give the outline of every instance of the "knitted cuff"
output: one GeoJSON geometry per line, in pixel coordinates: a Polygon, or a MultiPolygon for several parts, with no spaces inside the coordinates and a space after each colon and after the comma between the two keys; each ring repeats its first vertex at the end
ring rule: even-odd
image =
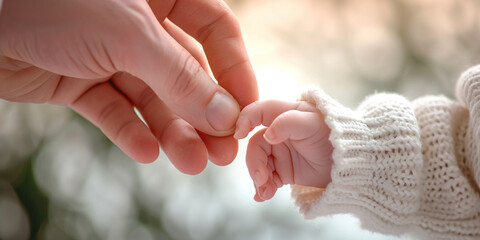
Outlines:
{"type": "Polygon", "coordinates": [[[314,105],[323,113],[326,123],[331,128],[330,140],[334,148],[332,156],[334,161],[331,174],[332,180],[323,193],[318,189],[296,185],[292,186],[292,196],[303,215],[307,218],[311,218],[333,214],[346,213],[357,215],[365,228],[380,232],[385,229],[389,229],[390,234],[402,233],[402,226],[407,226],[412,214],[416,212],[419,206],[420,177],[422,164],[421,147],[418,128],[413,110],[408,101],[398,95],[388,94],[380,94],[374,95],[363,102],[357,111],[353,111],[343,106],[319,89],[313,89],[303,94],[300,100],[309,102],[314,105]]]}

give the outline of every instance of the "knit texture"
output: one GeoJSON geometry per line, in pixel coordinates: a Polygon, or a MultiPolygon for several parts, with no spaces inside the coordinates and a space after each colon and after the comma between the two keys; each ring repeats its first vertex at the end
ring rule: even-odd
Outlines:
{"type": "Polygon", "coordinates": [[[427,96],[411,102],[396,94],[376,94],[369,97],[354,111],[344,107],[319,89],[313,89],[303,94],[301,100],[312,103],[324,114],[326,122],[331,129],[330,140],[334,148],[333,154],[332,181],[324,192],[320,189],[296,185],[292,185],[292,195],[297,205],[306,218],[311,218],[340,213],[351,213],[361,219],[362,227],[377,232],[396,235],[407,233],[427,239],[480,239],[480,200],[478,184],[480,179],[479,157],[477,145],[480,138],[480,67],[475,67],[463,74],[459,81],[457,89],[458,102],[452,101],[442,96],[427,96]]]}

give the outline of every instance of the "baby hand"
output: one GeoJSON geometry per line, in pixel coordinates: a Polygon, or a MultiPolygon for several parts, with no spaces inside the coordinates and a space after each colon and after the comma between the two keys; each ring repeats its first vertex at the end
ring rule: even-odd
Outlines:
{"type": "Polygon", "coordinates": [[[257,132],[249,141],[246,158],[247,166],[256,190],[255,200],[261,202],[272,198],[278,188],[286,184],[296,184],[315,187],[324,187],[331,181],[330,174],[332,163],[332,152],[333,148],[329,140],[330,130],[324,121],[323,114],[312,105],[306,102],[286,102],[275,100],[268,100],[253,103],[244,108],[239,116],[234,137],[238,139],[245,138],[252,129],[261,124],[268,127],[257,132]]]}

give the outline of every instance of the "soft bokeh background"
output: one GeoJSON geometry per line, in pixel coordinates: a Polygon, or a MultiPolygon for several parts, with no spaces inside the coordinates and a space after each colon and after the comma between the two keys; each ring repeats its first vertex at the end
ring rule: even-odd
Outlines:
{"type": "MultiPolygon", "coordinates": [[[[227,167],[208,166],[205,172],[197,176],[187,176],[176,171],[163,154],[154,164],[140,165],[129,159],[114,146],[92,125],[64,107],[10,103],[0,100],[0,239],[223,239],[400,239],[361,230],[356,218],[346,215],[306,221],[297,212],[290,199],[289,187],[285,187],[270,201],[260,204],[253,201],[253,188],[244,163],[246,141],[240,142],[240,151],[235,162],[227,167]]],[[[379,91],[398,92],[411,99],[428,94],[444,94],[452,98],[454,84],[461,71],[477,62],[480,55],[479,1],[468,0],[230,0],[228,2],[240,20],[248,50],[258,78],[261,99],[272,98],[294,100],[305,87],[311,85],[319,86],[346,105],[353,108],[367,95],[379,91]]]]}

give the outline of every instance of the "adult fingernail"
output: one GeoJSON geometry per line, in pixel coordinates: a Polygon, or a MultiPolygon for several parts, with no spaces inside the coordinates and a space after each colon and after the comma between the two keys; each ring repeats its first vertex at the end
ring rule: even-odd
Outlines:
{"type": "Polygon", "coordinates": [[[240,110],[238,103],[231,97],[221,93],[217,92],[209,103],[206,108],[206,116],[207,120],[211,126],[213,128],[218,131],[224,131],[232,129],[238,117],[240,110]]]}

